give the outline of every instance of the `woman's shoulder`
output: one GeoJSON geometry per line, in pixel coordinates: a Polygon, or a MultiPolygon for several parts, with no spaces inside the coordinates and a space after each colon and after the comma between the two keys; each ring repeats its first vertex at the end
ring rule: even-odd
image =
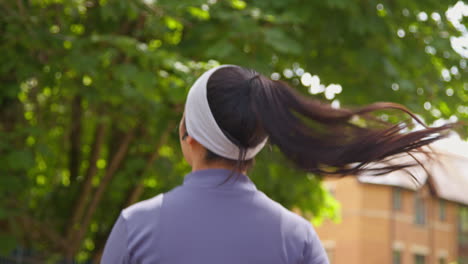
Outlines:
{"type": "Polygon", "coordinates": [[[121,217],[124,221],[126,228],[128,243],[128,248],[131,252],[135,252],[142,238],[146,238],[156,231],[159,230],[162,206],[166,193],[162,193],[149,199],[138,202],[122,210],[121,217]]]}
{"type": "MultiPolygon", "coordinates": [[[[279,219],[279,229],[282,236],[282,242],[285,249],[290,257],[295,256],[302,256],[304,249],[310,241],[314,241],[317,236],[311,222],[300,215],[293,212],[277,202],[273,200],[266,195],[262,193],[259,197],[264,205],[267,205],[270,209],[279,219]]],[[[316,245],[315,241],[313,247],[320,247],[320,244],[316,245]]],[[[296,261],[291,260],[291,263],[296,261]]]]}
{"type": "Polygon", "coordinates": [[[164,192],[160,194],[155,196],[149,199],[141,201],[130,206],[126,208],[122,211],[122,215],[126,220],[130,220],[134,218],[137,218],[142,216],[146,216],[157,213],[160,210],[164,196],[164,192]]]}
{"type": "Polygon", "coordinates": [[[158,219],[162,209],[164,201],[170,193],[178,192],[179,186],[165,193],[161,193],[153,197],[136,203],[122,210],[121,215],[125,221],[130,223],[137,224],[142,224],[153,219],[158,219]]]}
{"type": "Polygon", "coordinates": [[[303,217],[295,213],[283,206],[283,205],[272,199],[262,192],[258,191],[259,195],[258,196],[264,205],[268,206],[271,210],[275,212],[281,216],[281,219],[282,225],[289,225],[296,228],[308,228],[311,224],[310,222],[303,217]]]}

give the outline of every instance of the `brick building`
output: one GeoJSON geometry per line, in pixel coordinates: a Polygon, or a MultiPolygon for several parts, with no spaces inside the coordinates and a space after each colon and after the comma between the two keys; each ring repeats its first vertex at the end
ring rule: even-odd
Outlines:
{"type": "MultiPolygon", "coordinates": [[[[430,175],[420,168],[413,168],[407,171],[400,171],[377,177],[373,176],[349,177],[337,180],[326,180],[325,185],[341,204],[341,223],[327,221],[316,229],[329,256],[331,264],[426,264],[447,264],[458,260],[458,264],[468,264],[468,158],[451,154],[437,156],[437,161],[424,161],[425,166],[430,175]],[[419,180],[418,185],[407,172],[411,173],[419,180]]],[[[391,162],[406,162],[402,157],[391,162]]]]}

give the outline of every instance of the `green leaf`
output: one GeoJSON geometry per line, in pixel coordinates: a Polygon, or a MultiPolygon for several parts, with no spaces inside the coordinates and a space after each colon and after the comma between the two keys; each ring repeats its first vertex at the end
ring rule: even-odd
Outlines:
{"type": "Polygon", "coordinates": [[[300,54],[302,51],[301,45],[295,40],[291,38],[283,31],[279,29],[273,28],[269,28],[271,29],[266,29],[264,32],[266,42],[277,51],[282,53],[291,54],[300,54]]]}
{"type": "Polygon", "coordinates": [[[196,18],[200,19],[201,20],[207,20],[211,17],[210,16],[209,12],[200,8],[194,7],[188,7],[188,10],[190,14],[196,18]]]}
{"type": "Polygon", "coordinates": [[[239,0],[231,0],[231,6],[236,9],[240,10],[245,9],[246,5],[247,5],[245,1],[239,0]]]}

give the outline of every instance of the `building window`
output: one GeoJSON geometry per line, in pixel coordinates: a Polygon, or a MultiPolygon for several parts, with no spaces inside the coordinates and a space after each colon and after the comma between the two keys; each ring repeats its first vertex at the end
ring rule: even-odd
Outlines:
{"type": "Polygon", "coordinates": [[[394,250],[393,253],[393,257],[392,264],[401,264],[401,252],[398,250],[394,250]]]}
{"type": "Polygon", "coordinates": [[[415,197],[415,204],[414,208],[415,212],[415,224],[422,225],[424,225],[426,222],[426,218],[425,213],[426,215],[426,210],[424,200],[420,196],[416,194],[415,197]]]}
{"type": "Polygon", "coordinates": [[[392,197],[393,203],[393,210],[398,211],[400,211],[402,208],[402,196],[401,189],[396,187],[394,188],[393,189],[393,193],[392,197]]]}
{"type": "Polygon", "coordinates": [[[439,220],[441,221],[445,221],[446,217],[446,205],[444,200],[439,200],[439,220]]]}
{"type": "Polygon", "coordinates": [[[413,255],[415,256],[414,261],[415,264],[425,264],[425,256],[423,255],[415,254],[417,255],[413,255]]]}

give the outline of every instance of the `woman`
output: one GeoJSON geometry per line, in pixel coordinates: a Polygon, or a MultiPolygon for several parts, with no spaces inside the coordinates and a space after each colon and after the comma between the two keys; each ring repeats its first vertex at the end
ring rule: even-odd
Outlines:
{"type": "Polygon", "coordinates": [[[404,126],[380,122],[365,113],[386,108],[397,108],[413,115],[400,105],[388,103],[378,103],[357,110],[337,109],[300,95],[281,81],[274,81],[254,71],[231,65],[224,65],[205,72],[190,89],[179,131],[181,146],[185,160],[192,166],[192,172],[185,176],[184,183],[171,191],[134,205],[122,211],[108,239],[102,260],[103,264],[130,263],[234,263],[253,263],[257,264],[290,263],[324,264],[329,262],[317,235],[308,221],[292,213],[260,192],[245,173],[253,165],[254,157],[268,141],[279,148],[298,168],[309,172],[341,175],[350,174],[355,175],[367,171],[380,174],[412,165],[406,164],[369,168],[364,166],[371,162],[381,161],[390,156],[418,149],[440,138],[449,127],[430,128],[403,134],[404,126]],[[358,115],[367,123],[366,127],[358,126],[349,121],[358,115]]]}

